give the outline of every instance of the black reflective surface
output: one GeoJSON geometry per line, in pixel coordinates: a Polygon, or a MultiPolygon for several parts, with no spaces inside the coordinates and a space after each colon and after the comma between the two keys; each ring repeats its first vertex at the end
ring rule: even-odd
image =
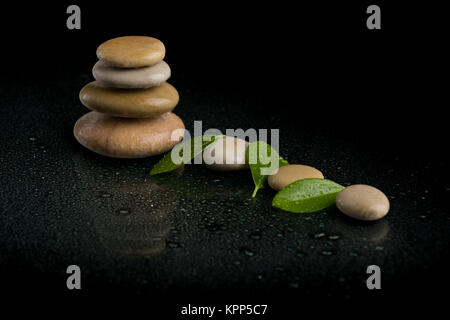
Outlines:
{"type": "Polygon", "coordinates": [[[245,101],[217,96],[212,98],[185,85],[173,84],[179,88],[181,101],[175,112],[185,120],[187,128],[192,128],[194,120],[204,120],[204,125],[224,130],[232,125],[245,128],[246,123],[259,123],[261,128],[280,127],[280,153],[292,163],[306,163],[322,170],[325,176],[342,184],[365,183],[377,186],[387,194],[391,202],[391,210],[387,217],[377,222],[361,223],[345,217],[334,208],[311,214],[293,214],[271,208],[271,200],[275,193],[269,188],[261,190],[255,199],[251,199],[253,182],[249,171],[223,173],[211,171],[200,165],[185,165],[184,170],[153,177],[149,177],[149,170],[160,157],[136,160],[111,159],[94,154],[80,146],[72,136],[72,124],[86,111],[77,100],[77,88],[84,84],[88,75],[74,75],[72,82],[37,84],[19,90],[12,84],[8,91],[10,99],[17,99],[14,109],[8,107],[8,101],[2,101],[3,110],[14,110],[2,119],[2,126],[10,128],[2,138],[2,219],[1,228],[3,267],[7,273],[18,267],[37,275],[52,274],[57,280],[48,283],[55,292],[64,291],[65,269],[70,263],[81,266],[83,273],[83,289],[94,292],[107,288],[128,290],[143,295],[154,292],[173,293],[174,288],[213,291],[229,288],[269,294],[276,288],[292,293],[329,295],[350,300],[367,291],[365,284],[367,265],[377,264],[383,269],[383,285],[387,290],[410,278],[431,277],[428,273],[447,263],[449,212],[442,204],[450,193],[449,186],[435,183],[435,170],[439,162],[415,163],[409,158],[393,153],[380,153],[377,148],[358,153],[358,144],[352,140],[346,140],[323,129],[290,125],[278,126],[280,120],[273,114],[270,119],[246,110],[245,101]],[[64,97],[65,105],[51,95],[55,90],[64,97]],[[216,113],[201,115],[209,106],[216,108],[216,113]],[[20,102],[24,97],[33,104],[20,102]]]}
{"type": "MultiPolygon", "coordinates": [[[[260,68],[266,57],[261,33],[248,42],[244,13],[230,32],[244,49],[242,56],[233,56],[225,63],[220,39],[197,38],[202,54],[183,54],[188,42],[184,36],[201,28],[199,20],[180,33],[153,28],[168,47],[167,61],[172,67],[172,77],[169,81],[180,92],[180,103],[175,110],[191,131],[195,120],[203,121],[203,129],[250,128],[280,128],[280,154],[291,163],[308,164],[321,170],[327,178],[345,185],[360,183],[374,185],[385,192],[391,203],[391,211],[383,220],[369,223],[358,222],[344,216],[334,207],[311,214],[293,214],[271,208],[273,189],[265,188],[252,200],[253,182],[249,171],[223,173],[211,171],[200,165],[188,165],[176,172],[150,178],[149,170],[161,157],[135,160],[111,159],[94,154],[78,144],[71,133],[75,121],[87,111],[78,100],[79,89],[92,79],[90,69],[96,60],[94,55],[96,44],[115,35],[136,33],[142,27],[137,22],[119,23],[104,30],[91,21],[90,28],[75,36],[62,31],[45,40],[47,46],[58,38],[65,54],[55,55],[56,44],[39,53],[42,64],[25,63],[24,68],[5,73],[0,90],[1,164],[0,268],[5,292],[39,302],[64,303],[75,297],[93,303],[111,297],[124,301],[142,298],[153,311],[167,305],[167,315],[178,315],[180,305],[191,303],[250,303],[264,301],[272,306],[273,315],[298,311],[298,305],[322,307],[322,302],[370,305],[376,303],[407,305],[412,308],[437,302],[446,297],[438,292],[447,282],[450,216],[446,202],[450,195],[450,185],[447,181],[446,128],[437,93],[444,84],[431,77],[427,68],[410,69],[420,55],[408,56],[416,42],[407,37],[399,42],[398,33],[370,39],[379,45],[376,50],[362,34],[336,39],[336,30],[322,42],[307,34],[303,51],[293,51],[297,44],[288,41],[290,33],[279,33],[288,48],[278,54],[279,68],[260,68]],[[73,263],[82,268],[82,291],[73,293],[66,289],[66,267],[73,263]],[[366,267],[375,264],[382,269],[382,291],[376,292],[366,289],[366,267]],[[372,61],[371,77],[366,77],[366,58],[372,61]],[[200,64],[203,55],[208,57],[204,64],[200,64]]],[[[217,32],[223,36],[227,30],[220,27],[217,32]]],[[[326,28],[317,31],[324,36],[326,28]]]]}

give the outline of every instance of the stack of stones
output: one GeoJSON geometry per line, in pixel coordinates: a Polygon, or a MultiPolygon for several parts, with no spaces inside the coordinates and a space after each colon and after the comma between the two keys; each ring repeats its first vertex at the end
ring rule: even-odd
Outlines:
{"type": "Polygon", "coordinates": [[[120,158],[140,158],[160,154],[170,150],[181,140],[184,134],[184,124],[178,116],[171,112],[179,102],[179,96],[177,90],[165,81],[171,76],[171,71],[167,63],[163,59],[165,55],[165,45],[159,40],[151,37],[137,36],[127,36],[109,40],[100,45],[97,49],[97,56],[99,60],[93,68],[93,75],[96,80],[83,87],[79,95],[82,104],[92,111],[81,117],[74,126],[74,134],[79,143],[91,150],[102,155],[120,158]]]}

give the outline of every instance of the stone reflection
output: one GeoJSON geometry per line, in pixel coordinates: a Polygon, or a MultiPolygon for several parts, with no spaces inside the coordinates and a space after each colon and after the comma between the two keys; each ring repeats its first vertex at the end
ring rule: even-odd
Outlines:
{"type": "Polygon", "coordinates": [[[133,185],[121,184],[112,188],[111,193],[113,201],[112,201],[111,210],[105,210],[101,208],[92,212],[93,222],[101,244],[110,251],[122,254],[129,255],[141,256],[154,254],[160,252],[166,248],[166,242],[165,238],[169,231],[170,227],[170,214],[176,210],[178,201],[171,199],[165,203],[157,202],[151,198],[163,198],[164,188],[148,181],[141,183],[134,183],[133,185]],[[113,210],[112,208],[117,206],[120,208],[113,210]]]}
{"type": "MultiPolygon", "coordinates": [[[[133,256],[141,256],[154,255],[166,249],[166,237],[170,229],[171,215],[177,210],[179,203],[179,197],[172,192],[164,185],[155,182],[147,177],[140,175],[140,171],[135,168],[129,168],[135,165],[132,160],[105,159],[103,164],[98,163],[99,157],[95,155],[86,157],[85,153],[73,157],[76,172],[82,187],[85,192],[82,197],[82,205],[84,213],[91,216],[91,229],[96,235],[99,245],[105,249],[107,254],[133,256]]],[[[140,162],[138,160],[137,169],[140,162]]]]}
{"type": "Polygon", "coordinates": [[[384,219],[372,222],[362,221],[357,220],[344,216],[340,214],[335,216],[335,220],[336,230],[350,238],[366,241],[374,242],[381,242],[385,240],[388,236],[390,229],[388,221],[384,219]]]}

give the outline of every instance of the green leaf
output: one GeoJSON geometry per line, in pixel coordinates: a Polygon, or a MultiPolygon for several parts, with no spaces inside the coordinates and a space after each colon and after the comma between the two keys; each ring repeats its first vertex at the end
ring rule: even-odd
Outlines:
{"type": "Polygon", "coordinates": [[[255,186],[254,191],[251,197],[255,197],[258,190],[265,187],[269,175],[279,167],[289,164],[287,161],[280,157],[276,150],[273,149],[270,145],[263,141],[255,141],[249,145],[246,156],[248,160],[252,176],[255,186]],[[271,168],[272,161],[278,161],[278,166],[271,168]]]}
{"type": "Polygon", "coordinates": [[[150,174],[151,176],[162,173],[173,171],[194,158],[199,154],[202,153],[205,148],[219,138],[223,137],[223,135],[202,135],[189,140],[185,141],[175,146],[169,153],[165,154],[163,158],[152,168],[150,174]],[[184,149],[189,147],[190,153],[184,155],[184,149]],[[172,159],[175,158],[180,158],[180,163],[175,163],[172,159]]]}
{"type": "Polygon", "coordinates": [[[336,196],[344,187],[330,180],[315,178],[309,178],[296,181],[290,184],[278,192],[272,202],[272,206],[291,212],[299,213],[314,212],[329,207],[335,203],[336,196]]]}

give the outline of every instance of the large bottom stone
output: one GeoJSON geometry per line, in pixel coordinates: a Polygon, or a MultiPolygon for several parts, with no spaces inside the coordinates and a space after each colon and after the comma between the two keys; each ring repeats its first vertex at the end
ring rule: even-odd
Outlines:
{"type": "Polygon", "coordinates": [[[114,117],[94,111],[84,114],[75,124],[74,129],[74,135],[78,142],[92,151],[105,156],[120,158],[140,158],[157,155],[170,150],[183,138],[184,132],[184,125],[181,119],[176,115],[170,112],[150,118],[140,119],[122,118],[114,117]]]}

